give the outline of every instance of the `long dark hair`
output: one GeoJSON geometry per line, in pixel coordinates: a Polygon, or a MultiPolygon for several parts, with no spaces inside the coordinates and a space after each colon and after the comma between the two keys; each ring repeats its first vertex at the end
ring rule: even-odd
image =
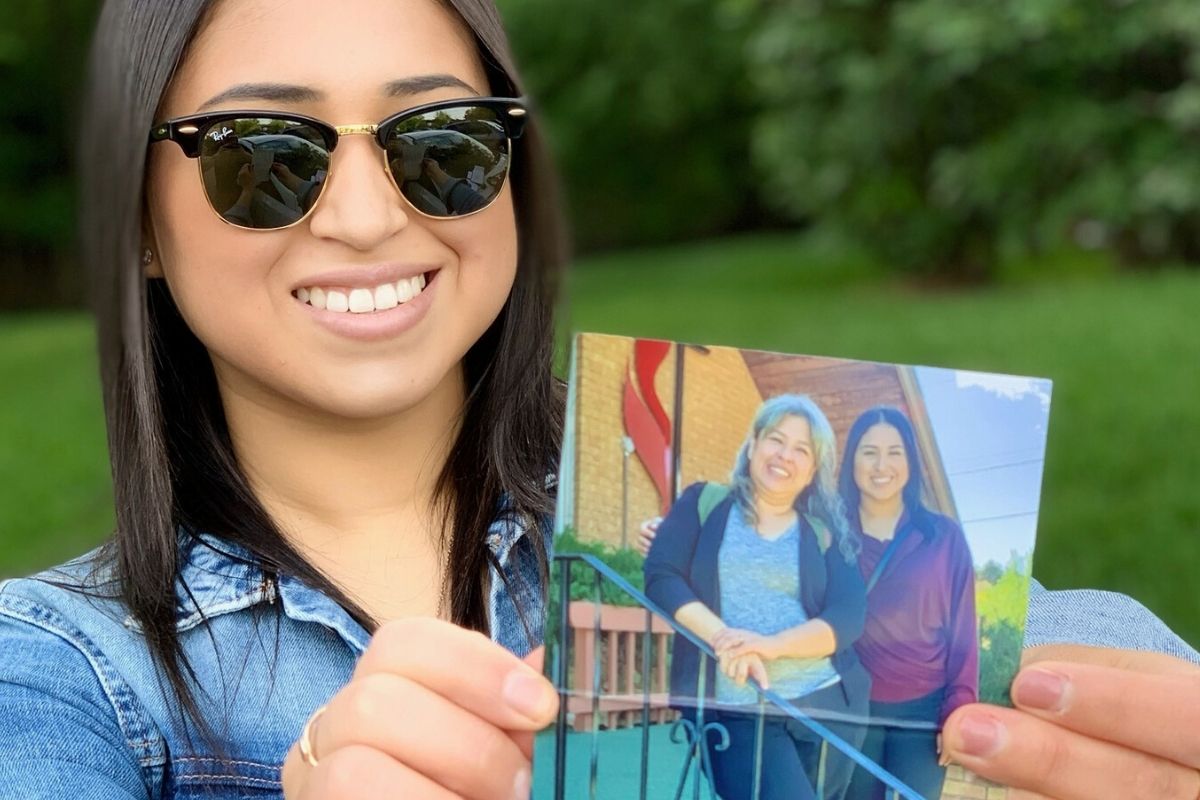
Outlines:
{"type": "Polygon", "coordinates": [[[857,520],[861,495],[854,478],[854,466],[855,454],[862,438],[870,428],[878,424],[887,424],[899,433],[905,450],[909,474],[908,480],[902,490],[902,499],[910,520],[916,527],[931,536],[936,535],[938,529],[934,523],[935,513],[928,508],[923,499],[925,480],[914,429],[908,417],[899,409],[891,406],[875,406],[862,413],[856,420],[849,431],[839,478],[839,489],[851,518],[857,520]]]}
{"type": "MultiPolygon", "coordinates": [[[[210,532],[250,550],[269,582],[289,573],[334,599],[371,633],[378,623],[289,544],[257,498],[235,457],[207,351],[186,325],[162,280],[145,280],[139,258],[148,134],[170,81],[213,4],[213,0],[108,0],[101,11],[91,50],[80,149],[82,251],[92,284],[116,514],[116,533],[101,549],[98,562],[113,568],[115,591],[141,628],[181,707],[210,743],[215,739],[184,676],[192,674],[175,628],[175,602],[180,536],[210,532]]],[[[467,393],[458,434],[436,484],[436,501],[445,521],[446,585],[453,622],[486,633],[488,568],[497,564],[484,536],[506,494],[511,513],[532,524],[552,513],[552,489],[545,480],[557,462],[563,418],[563,386],[552,374],[554,305],[560,271],[568,257],[568,235],[559,210],[558,183],[534,112],[515,146],[511,179],[518,231],[519,262],[514,287],[497,319],[463,359],[467,393]]],[[[473,33],[493,94],[525,95],[493,0],[441,0],[473,33]]],[[[544,586],[547,559],[542,536],[529,536],[539,555],[544,586]]],[[[528,630],[541,608],[520,609],[528,630]]]]}

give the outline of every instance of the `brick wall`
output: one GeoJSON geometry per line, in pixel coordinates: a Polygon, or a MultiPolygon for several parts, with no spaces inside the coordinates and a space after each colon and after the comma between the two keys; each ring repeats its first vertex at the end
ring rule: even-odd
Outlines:
{"type": "MultiPolygon", "coordinates": [[[[624,337],[588,335],[579,344],[576,432],[575,497],[575,525],[582,536],[618,546],[622,540],[622,493],[629,492],[624,522],[627,541],[632,541],[642,520],[659,514],[659,499],[651,479],[635,454],[629,458],[623,487],[622,406],[623,385],[631,363],[634,339],[624,337]]],[[[682,442],[681,488],[699,479],[726,481],[735,455],[761,397],[737,348],[712,348],[706,353],[683,347],[685,384],[682,442]]],[[[655,390],[669,418],[674,419],[675,361],[677,348],[673,346],[655,375],[655,390]]]]}
{"type": "Polygon", "coordinates": [[[759,393],[740,351],[733,348],[709,348],[707,353],[685,347],[681,488],[699,480],[727,483],[736,456],[745,439],[754,415],[763,398],[759,393]]]}
{"type": "Polygon", "coordinates": [[[943,789],[942,800],[1005,800],[1008,796],[1008,790],[974,774],[957,765],[953,765],[948,769],[947,778],[943,789]]]}
{"type": "MultiPolygon", "coordinates": [[[[623,452],[622,387],[632,359],[633,338],[589,335],[581,339],[578,346],[575,486],[575,526],[582,537],[619,546],[622,536],[623,452]]],[[[629,456],[627,477],[628,507],[625,514],[626,536],[632,542],[640,521],[658,513],[658,497],[652,481],[635,456],[629,456]]],[[[670,367],[673,357],[669,353],[657,376],[656,389],[668,416],[673,416],[674,371],[670,367]]]]}

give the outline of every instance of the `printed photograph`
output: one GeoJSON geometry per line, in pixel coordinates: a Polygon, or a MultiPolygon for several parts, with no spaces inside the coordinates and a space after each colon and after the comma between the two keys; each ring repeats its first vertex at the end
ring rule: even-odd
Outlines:
{"type": "Polygon", "coordinates": [[[1006,791],[942,759],[939,730],[951,711],[967,703],[1010,704],[1008,689],[1020,659],[1036,532],[1051,392],[1043,379],[581,333],[573,342],[565,449],[560,472],[544,668],[562,694],[559,718],[536,741],[534,796],[540,800],[570,797],[818,798],[824,800],[1005,798],[1006,791]]]}

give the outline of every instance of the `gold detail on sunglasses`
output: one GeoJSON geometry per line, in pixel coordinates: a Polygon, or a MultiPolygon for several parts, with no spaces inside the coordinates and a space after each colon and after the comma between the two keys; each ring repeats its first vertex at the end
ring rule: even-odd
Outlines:
{"type": "Polygon", "coordinates": [[[354,125],[335,126],[336,132],[340,135],[353,135],[357,134],[374,135],[379,127],[375,124],[356,124],[354,125]]]}

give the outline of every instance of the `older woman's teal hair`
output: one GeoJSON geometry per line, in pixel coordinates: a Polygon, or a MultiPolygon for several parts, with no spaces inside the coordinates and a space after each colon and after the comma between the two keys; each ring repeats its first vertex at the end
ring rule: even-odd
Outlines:
{"type": "Polygon", "coordinates": [[[730,475],[731,494],[749,522],[758,523],[754,500],[754,487],[749,468],[750,443],[759,441],[786,417],[795,416],[806,420],[810,428],[816,469],[812,482],[797,497],[795,507],[799,513],[811,515],[824,524],[833,535],[846,562],[854,562],[861,548],[858,538],[850,529],[837,483],[837,442],[832,426],[818,405],[808,395],[782,394],[766,399],[756,412],[746,439],[739,451],[730,475]]]}

